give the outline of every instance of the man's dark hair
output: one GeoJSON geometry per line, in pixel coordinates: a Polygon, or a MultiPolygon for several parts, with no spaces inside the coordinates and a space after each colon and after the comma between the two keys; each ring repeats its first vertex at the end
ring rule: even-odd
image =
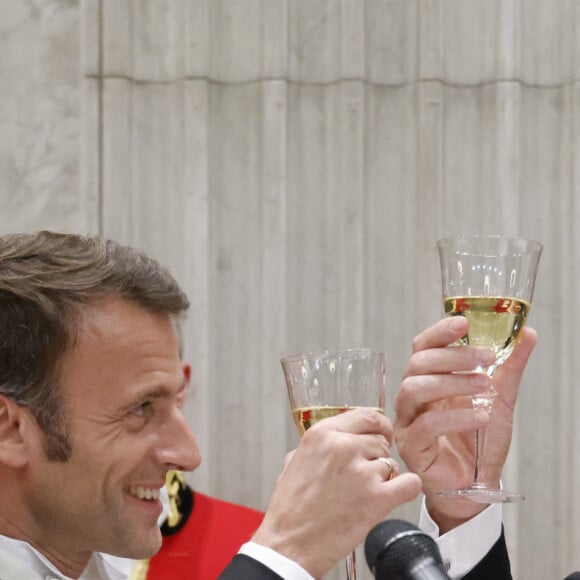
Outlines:
{"type": "Polygon", "coordinates": [[[34,234],[17,234],[0,236],[0,394],[29,409],[46,435],[45,449],[48,459],[66,461],[72,452],[66,410],[62,405],[60,387],[60,366],[63,356],[76,343],[83,307],[114,297],[130,301],[150,312],[178,319],[189,307],[188,299],[168,270],[138,250],[95,236],[85,236],[42,231],[34,234]]]}

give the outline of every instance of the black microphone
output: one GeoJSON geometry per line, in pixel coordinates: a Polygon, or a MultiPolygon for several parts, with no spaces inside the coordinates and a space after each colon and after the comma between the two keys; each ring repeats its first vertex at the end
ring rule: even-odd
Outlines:
{"type": "Polygon", "coordinates": [[[442,559],[436,542],[427,534],[412,524],[403,520],[392,519],[381,522],[372,529],[367,536],[365,543],[365,554],[368,565],[376,580],[451,580],[444,569],[442,559]]]}
{"type": "Polygon", "coordinates": [[[580,572],[573,572],[573,573],[567,576],[564,580],[580,580],[580,572]]]}

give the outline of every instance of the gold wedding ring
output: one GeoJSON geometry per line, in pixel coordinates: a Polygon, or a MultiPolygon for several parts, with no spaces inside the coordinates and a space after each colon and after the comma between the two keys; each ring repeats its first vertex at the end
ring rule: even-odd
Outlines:
{"type": "Polygon", "coordinates": [[[388,477],[387,475],[386,481],[390,481],[393,477],[395,474],[395,463],[393,459],[384,457],[379,457],[378,460],[388,466],[389,470],[388,477]]]}

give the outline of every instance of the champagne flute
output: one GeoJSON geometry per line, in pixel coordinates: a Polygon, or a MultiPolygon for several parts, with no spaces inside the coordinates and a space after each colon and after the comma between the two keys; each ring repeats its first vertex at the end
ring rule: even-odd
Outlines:
{"type": "MultiPolygon", "coordinates": [[[[385,353],[365,348],[333,352],[327,351],[289,356],[281,359],[293,418],[299,432],[302,436],[308,428],[319,421],[356,408],[371,407],[384,414],[386,388],[385,353]]],[[[356,580],[356,560],[354,550],[346,559],[347,580],[356,580]]]]}
{"type": "MultiPolygon", "coordinates": [[[[465,316],[469,321],[468,333],[457,344],[492,348],[496,357],[495,362],[486,368],[478,367],[471,372],[485,373],[493,380],[488,392],[472,397],[473,407],[491,412],[494,399],[497,395],[493,382],[494,373],[508,358],[517,344],[519,334],[527,319],[533,294],[537,269],[543,246],[535,241],[491,235],[475,235],[445,238],[437,242],[441,269],[444,309],[447,316],[465,316]]],[[[466,489],[438,492],[442,495],[459,496],[481,503],[491,503],[520,501],[525,498],[518,493],[492,488],[484,483],[482,473],[487,427],[475,430],[475,452],[474,483],[466,489]]]]}

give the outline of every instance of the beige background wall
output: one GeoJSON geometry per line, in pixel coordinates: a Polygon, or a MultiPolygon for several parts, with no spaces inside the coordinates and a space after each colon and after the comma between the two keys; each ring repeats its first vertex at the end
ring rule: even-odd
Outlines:
{"type": "MultiPolygon", "coordinates": [[[[204,453],[204,464],[191,479],[200,490],[264,509],[287,450],[296,443],[278,360],[283,353],[324,347],[373,346],[387,349],[392,397],[409,354],[411,337],[442,314],[435,239],[465,232],[496,232],[536,238],[545,245],[530,322],[542,337],[525,380],[518,411],[515,439],[505,477],[506,485],[526,492],[527,502],[505,508],[507,532],[517,578],[560,578],[580,565],[580,437],[576,417],[580,409],[576,386],[580,363],[577,341],[580,264],[577,258],[580,178],[579,3],[569,0],[0,0],[0,231],[60,230],[101,233],[144,249],[170,266],[193,300],[186,331],[186,355],[194,368],[194,389],[186,410],[204,453]]],[[[396,514],[415,521],[417,504],[396,514]]]]}

